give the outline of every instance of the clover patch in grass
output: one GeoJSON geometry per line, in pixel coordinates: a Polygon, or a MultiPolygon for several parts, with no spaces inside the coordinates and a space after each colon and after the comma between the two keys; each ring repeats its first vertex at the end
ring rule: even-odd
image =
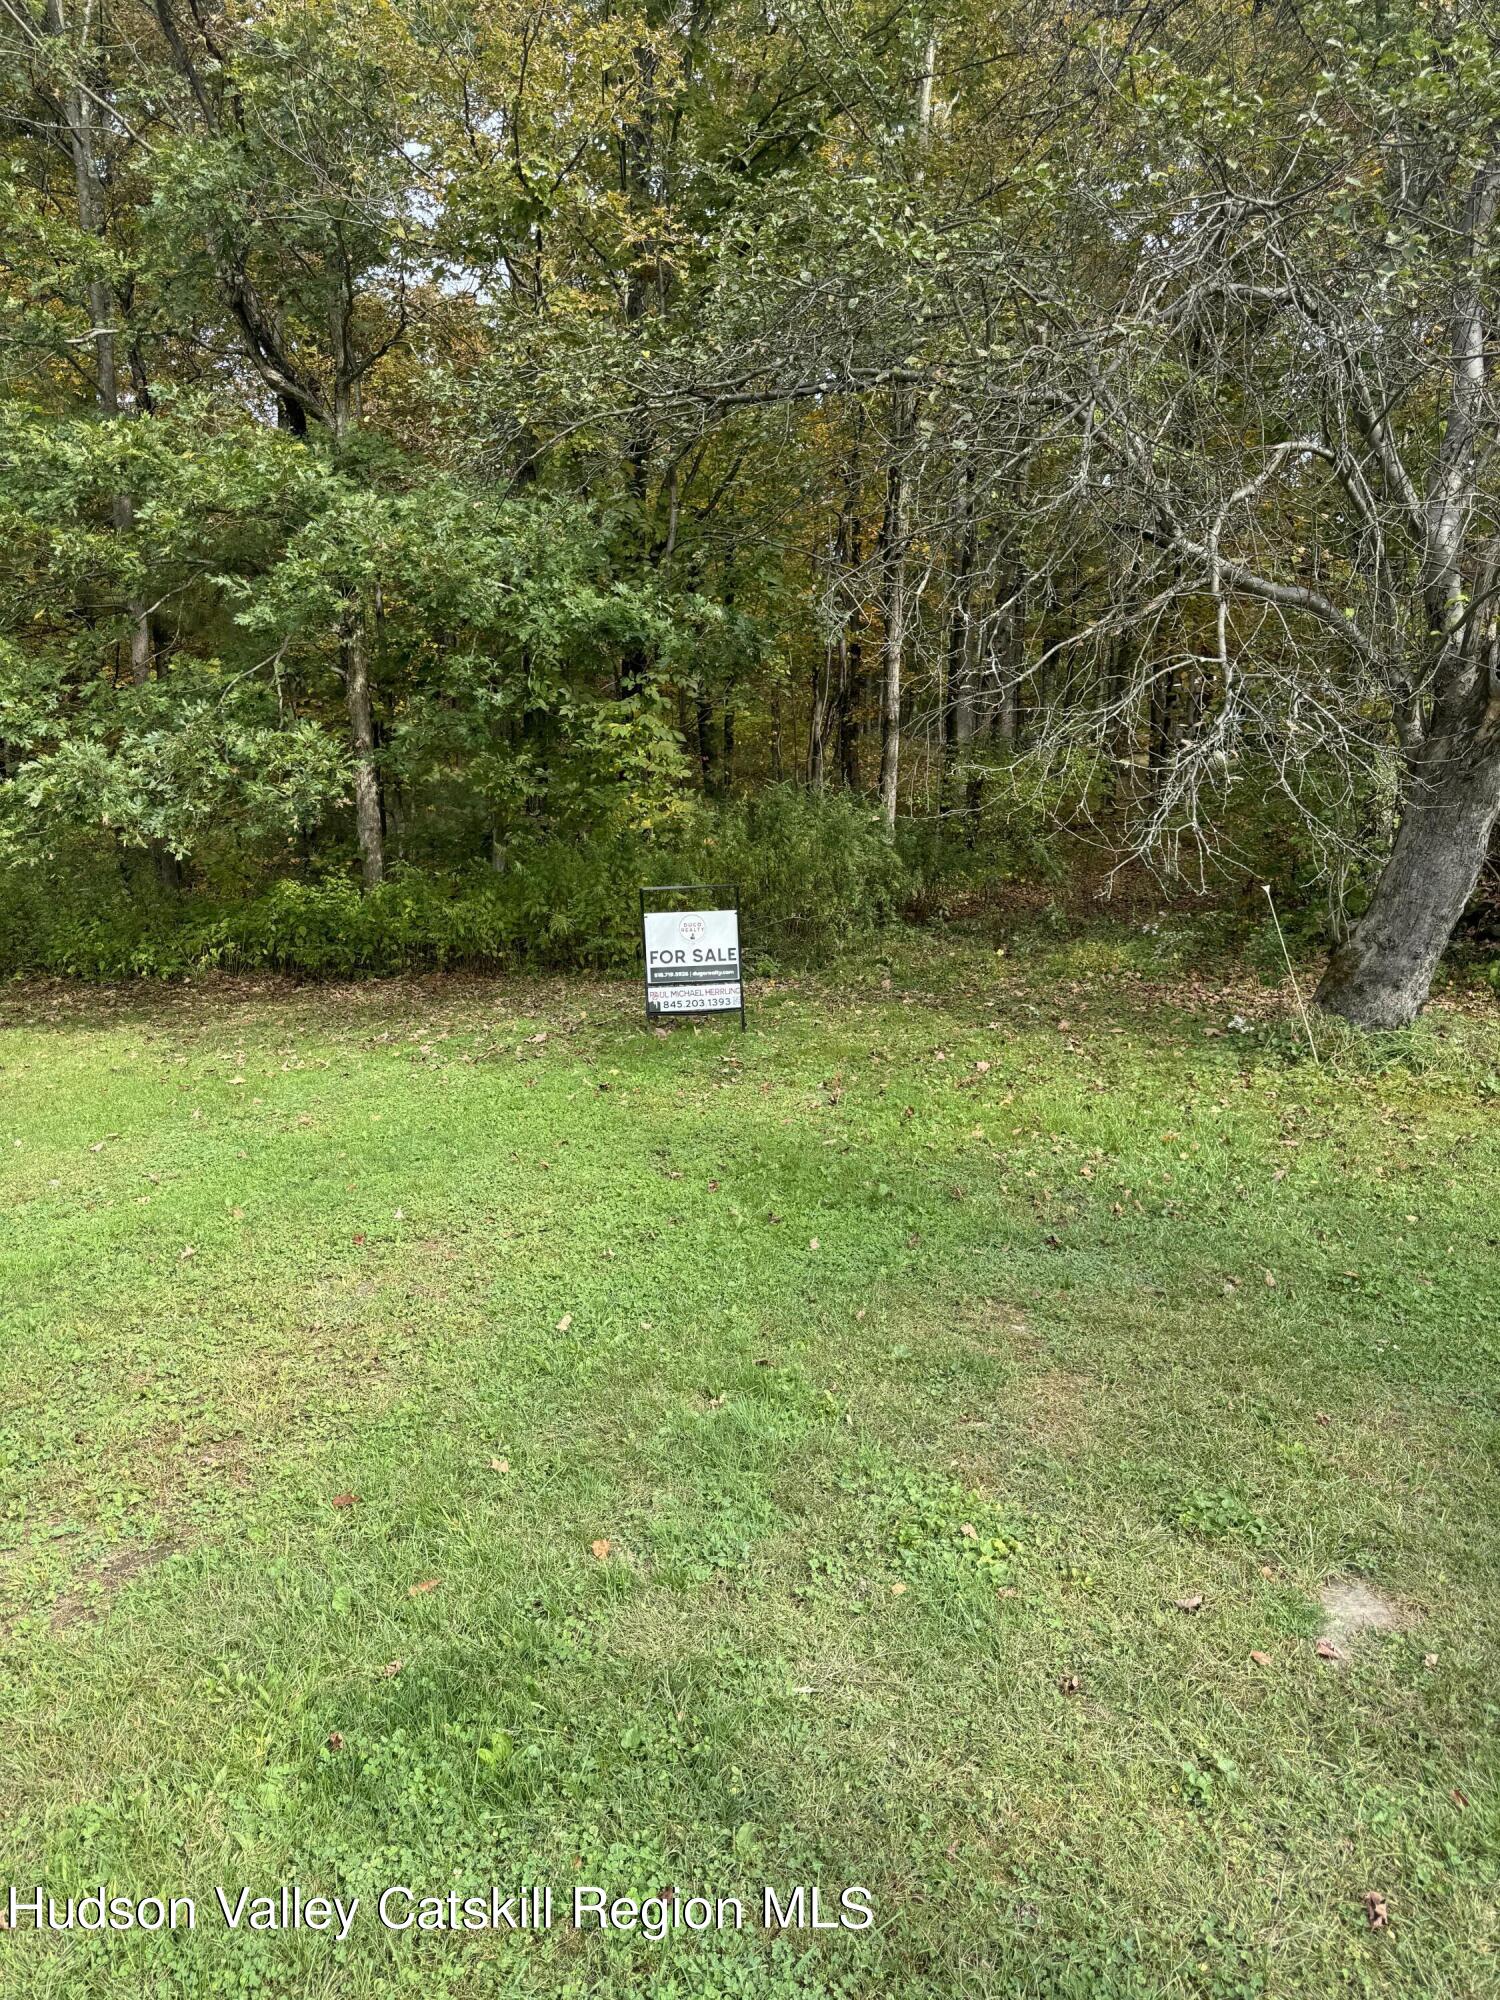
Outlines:
{"type": "Polygon", "coordinates": [[[1191,1489],[1179,1497],[1169,1510],[1167,1518],[1172,1525],[1211,1540],[1238,1538],[1257,1544],[1265,1541],[1269,1533],[1267,1520],[1241,1495],[1230,1489],[1191,1489]]]}

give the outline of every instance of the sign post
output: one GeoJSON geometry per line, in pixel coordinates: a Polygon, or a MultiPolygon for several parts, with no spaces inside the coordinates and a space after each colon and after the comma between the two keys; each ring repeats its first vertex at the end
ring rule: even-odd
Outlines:
{"type": "Polygon", "coordinates": [[[725,884],[644,885],[640,892],[643,946],[645,1008],[648,1021],[664,1016],[738,1013],[744,1031],[745,1013],[739,931],[738,886],[725,884]],[[718,907],[647,909],[647,897],[693,897],[704,905],[718,902],[718,907]]]}

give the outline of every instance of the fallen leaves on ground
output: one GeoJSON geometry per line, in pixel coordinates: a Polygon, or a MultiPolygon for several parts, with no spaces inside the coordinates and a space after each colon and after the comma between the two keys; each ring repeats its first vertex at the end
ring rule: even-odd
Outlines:
{"type": "Polygon", "coordinates": [[[592,1555],[601,1562],[607,1560],[610,1554],[611,1544],[609,1539],[601,1537],[591,1542],[590,1547],[592,1555]]]}
{"type": "Polygon", "coordinates": [[[351,1508],[359,1503],[361,1496],[353,1492],[344,1492],[333,1496],[331,1503],[333,1508],[342,1510],[351,1508]]]}

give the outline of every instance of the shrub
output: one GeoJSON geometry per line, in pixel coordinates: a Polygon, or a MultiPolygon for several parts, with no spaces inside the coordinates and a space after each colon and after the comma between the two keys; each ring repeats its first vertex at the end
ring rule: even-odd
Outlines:
{"type": "Polygon", "coordinates": [[[739,884],[749,966],[765,970],[782,961],[813,962],[898,914],[912,878],[871,814],[842,798],[818,798],[787,788],[695,817],[664,842],[622,834],[514,845],[502,871],[480,868],[444,875],[402,870],[367,895],[345,877],[277,880],[258,894],[239,899],[170,890],[113,862],[80,854],[67,868],[0,875],[0,970],[106,979],[136,976],[181,976],[201,969],[276,969],[322,978],[465,965],[623,970],[634,963],[638,938],[638,887],[647,882],[719,882],[739,884]]]}

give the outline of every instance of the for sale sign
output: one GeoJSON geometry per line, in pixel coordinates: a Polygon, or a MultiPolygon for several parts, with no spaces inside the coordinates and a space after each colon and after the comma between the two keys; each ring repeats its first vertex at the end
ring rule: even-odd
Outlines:
{"type": "Polygon", "coordinates": [[[734,908],[686,911],[643,911],[646,1001],[647,1016],[743,1012],[738,913],[734,908]]]}

